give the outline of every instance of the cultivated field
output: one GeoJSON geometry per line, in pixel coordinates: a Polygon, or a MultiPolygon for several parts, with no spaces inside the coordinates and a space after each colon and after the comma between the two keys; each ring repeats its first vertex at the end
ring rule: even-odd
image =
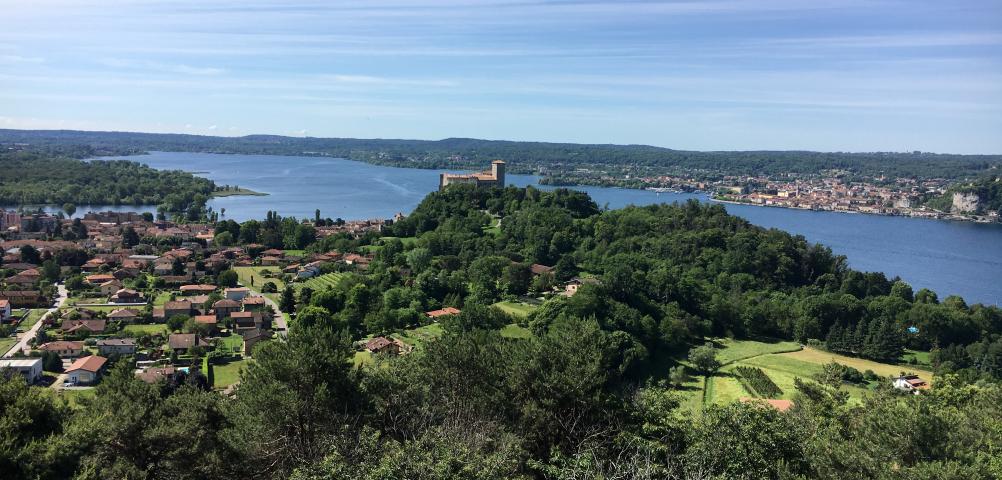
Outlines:
{"type": "Polygon", "coordinates": [[[311,278],[306,281],[293,284],[295,289],[299,290],[305,287],[308,287],[316,292],[326,290],[335,287],[344,279],[350,275],[350,273],[334,272],[311,278]]]}
{"type": "MultiPolygon", "coordinates": [[[[699,377],[687,362],[682,362],[693,376],[683,387],[686,405],[693,411],[698,411],[709,405],[719,405],[737,401],[741,398],[756,396],[743,383],[737,371],[739,366],[760,368],[767,378],[782,391],[776,398],[792,399],[795,394],[795,378],[806,380],[821,372],[824,364],[834,362],[855,368],[861,372],[871,370],[882,378],[899,375],[902,371],[914,373],[927,380],[932,380],[932,373],[921,368],[893,365],[839,355],[811,348],[802,348],[795,342],[768,342],[722,339],[713,342],[719,350],[718,357],[722,365],[716,374],[708,378],[699,377]]],[[[842,388],[850,394],[850,401],[858,402],[875,383],[856,385],[845,384],[842,388]]]]}

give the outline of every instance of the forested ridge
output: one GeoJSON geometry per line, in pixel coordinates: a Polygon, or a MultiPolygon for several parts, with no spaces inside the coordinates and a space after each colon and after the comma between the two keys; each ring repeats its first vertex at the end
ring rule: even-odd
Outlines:
{"type": "MultiPolygon", "coordinates": [[[[282,309],[296,311],[287,340],[260,344],[232,397],[206,391],[197,373],[154,385],[139,382],[124,361],[98,388],[95,398],[72,410],[45,393],[13,381],[0,384],[0,426],[0,469],[15,478],[224,478],[367,479],[399,478],[652,479],[797,479],[998,478],[1002,473],[1002,335],[1002,310],[912,289],[904,281],[848,269],[845,259],[796,235],[756,227],[716,206],[694,202],[603,211],[584,193],[565,190],[479,189],[459,185],[429,195],[411,215],[387,228],[386,238],[330,236],[304,246],[308,252],[353,251],[377,242],[381,245],[367,270],[323,291],[285,291],[282,309]],[[849,402],[839,378],[802,378],[791,410],[783,413],[754,403],[713,406],[698,414],[681,409],[679,392],[663,380],[669,367],[710,336],[795,339],[864,357],[893,360],[905,346],[933,350],[936,386],[925,395],[901,395],[885,383],[859,404],[849,402]],[[444,335],[405,356],[378,358],[374,365],[355,367],[353,341],[429,322],[420,312],[446,306],[462,308],[461,314],[441,319],[444,335]],[[552,298],[521,322],[532,332],[527,338],[506,338],[499,329],[516,320],[491,305],[499,300],[540,291],[575,277],[590,279],[571,298],[552,298]],[[531,275],[532,263],[555,266],[551,274],[531,275]]],[[[264,222],[222,222],[216,231],[250,242],[291,228],[286,247],[297,246],[292,220],[270,215],[264,222]]],[[[747,382],[766,392],[775,388],[747,370],[747,382]]]]}
{"type": "MultiPolygon", "coordinates": [[[[0,190],[0,205],[62,205],[66,203],[98,205],[163,205],[168,212],[185,212],[193,206],[200,210],[216,188],[212,181],[179,171],[157,170],[137,162],[121,160],[105,160],[83,161],[43,149],[0,152],[0,190]]],[[[92,152],[89,148],[78,152],[92,152]]]]}
{"type": "Polygon", "coordinates": [[[290,155],[327,155],[383,165],[437,169],[454,168],[478,169],[491,160],[499,158],[509,161],[511,173],[535,173],[540,170],[595,166],[652,168],[710,175],[757,175],[816,174],[828,170],[846,171],[856,175],[955,179],[973,177],[992,168],[1002,166],[1002,155],[961,155],[924,153],[868,152],[862,153],[795,151],[689,151],[642,145],[585,144],[506,141],[453,138],[434,141],[416,140],[289,137],[270,135],[252,135],[241,137],[217,137],[181,134],[162,134],[117,132],[0,130],[0,143],[25,143],[56,148],[75,148],[115,155],[132,154],[147,151],[178,151],[223,153],[290,155]]]}

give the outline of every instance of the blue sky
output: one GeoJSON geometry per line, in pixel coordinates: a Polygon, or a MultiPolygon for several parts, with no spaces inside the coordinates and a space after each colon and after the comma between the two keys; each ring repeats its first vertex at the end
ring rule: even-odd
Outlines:
{"type": "Polygon", "coordinates": [[[240,135],[255,133],[343,137],[436,139],[450,137],[602,143],[639,143],[698,150],[799,149],[838,151],[923,151],[1002,154],[1002,2],[995,0],[722,0],[605,2],[510,0],[368,0],[351,2],[288,0],[104,0],[0,0],[0,128],[56,128],[240,135]]]}

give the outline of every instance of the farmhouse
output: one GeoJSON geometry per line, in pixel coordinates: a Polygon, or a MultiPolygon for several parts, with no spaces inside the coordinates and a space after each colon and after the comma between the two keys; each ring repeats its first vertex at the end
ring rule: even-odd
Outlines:
{"type": "Polygon", "coordinates": [[[366,350],[372,353],[382,353],[397,354],[400,352],[400,348],[398,344],[391,340],[380,336],[381,337],[376,337],[366,342],[366,350]]]}
{"type": "Polygon", "coordinates": [[[919,377],[918,375],[903,375],[893,379],[893,386],[899,390],[916,394],[923,390],[929,389],[930,385],[919,377]]]}

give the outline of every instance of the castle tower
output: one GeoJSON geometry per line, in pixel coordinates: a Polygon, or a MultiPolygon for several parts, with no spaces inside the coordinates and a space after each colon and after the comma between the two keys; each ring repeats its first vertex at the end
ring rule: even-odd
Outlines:
{"type": "Polygon", "coordinates": [[[492,163],[491,171],[498,187],[503,188],[505,185],[505,162],[501,160],[494,160],[492,163]]]}

